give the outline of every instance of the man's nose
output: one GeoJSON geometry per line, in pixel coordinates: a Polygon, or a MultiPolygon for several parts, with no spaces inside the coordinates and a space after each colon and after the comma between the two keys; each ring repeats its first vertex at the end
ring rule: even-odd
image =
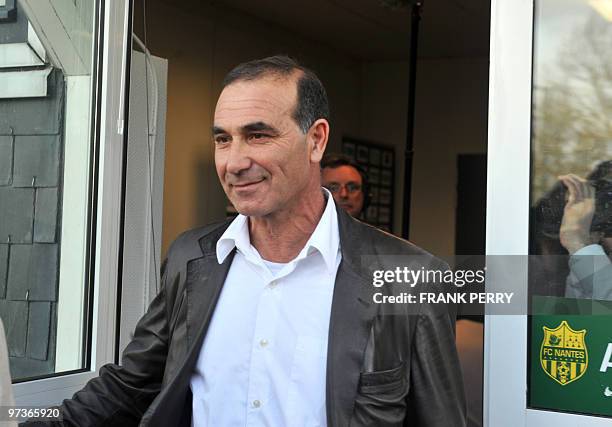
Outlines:
{"type": "Polygon", "coordinates": [[[348,198],[349,193],[347,188],[345,185],[341,185],[338,191],[339,198],[340,197],[344,199],[344,198],[348,198]]]}
{"type": "Polygon", "coordinates": [[[251,164],[251,160],[248,154],[248,148],[241,141],[237,140],[230,145],[229,150],[226,166],[226,172],[236,175],[240,174],[241,172],[250,168],[251,164]]]}

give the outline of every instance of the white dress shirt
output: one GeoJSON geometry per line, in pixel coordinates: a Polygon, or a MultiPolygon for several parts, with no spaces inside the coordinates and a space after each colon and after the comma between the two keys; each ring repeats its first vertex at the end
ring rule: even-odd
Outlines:
{"type": "Polygon", "coordinates": [[[262,426],[326,426],[326,374],[328,333],[334,282],[341,259],[336,209],[331,195],[325,189],[327,201],[324,212],[313,234],[295,259],[285,265],[264,260],[250,242],[247,217],[240,215],[232,222],[217,243],[216,252],[219,264],[223,262],[233,249],[237,250],[214,312],[190,383],[193,396],[192,425],[197,427],[262,426]]]}

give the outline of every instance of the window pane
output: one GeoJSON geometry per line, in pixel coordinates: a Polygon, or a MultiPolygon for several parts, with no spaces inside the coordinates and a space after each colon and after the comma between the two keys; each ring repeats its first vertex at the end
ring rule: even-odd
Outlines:
{"type": "Polygon", "coordinates": [[[52,0],[7,0],[0,5],[0,316],[6,328],[12,378],[18,380],[83,368],[86,360],[86,320],[84,316],[86,300],[90,211],[89,201],[92,143],[91,127],[92,115],[92,79],[94,60],[94,30],[95,0],[56,1],[52,0]]]}
{"type": "Polygon", "coordinates": [[[540,0],[536,2],[534,68],[531,196],[532,200],[531,245],[530,283],[532,315],[531,320],[529,402],[532,407],[597,415],[612,416],[610,397],[612,393],[612,359],[609,369],[604,361],[612,357],[612,337],[609,332],[612,319],[612,172],[612,1],[606,0],[540,0]]]}

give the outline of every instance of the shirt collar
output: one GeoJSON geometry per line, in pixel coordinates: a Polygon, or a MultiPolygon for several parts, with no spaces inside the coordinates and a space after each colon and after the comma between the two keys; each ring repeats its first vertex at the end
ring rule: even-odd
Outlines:
{"type": "MultiPolygon", "coordinates": [[[[304,247],[293,261],[298,261],[307,257],[313,250],[317,250],[322,256],[327,268],[331,273],[335,272],[337,255],[340,244],[338,222],[335,203],[331,194],[327,189],[323,188],[324,193],[326,200],[326,206],[322,216],[314,231],[304,247]]],[[[235,247],[243,253],[249,253],[251,246],[250,241],[248,222],[248,217],[241,214],[239,214],[232,222],[217,242],[216,247],[217,260],[220,265],[223,262],[235,247]]]]}
{"type": "Polygon", "coordinates": [[[250,246],[250,240],[248,228],[248,217],[241,214],[239,214],[231,223],[217,242],[216,249],[217,260],[219,264],[222,264],[227,257],[235,247],[242,251],[247,250],[250,246]]]}

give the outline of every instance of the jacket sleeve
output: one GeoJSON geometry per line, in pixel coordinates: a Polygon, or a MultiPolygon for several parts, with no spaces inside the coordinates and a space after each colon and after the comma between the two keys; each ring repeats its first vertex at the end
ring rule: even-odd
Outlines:
{"type": "Polygon", "coordinates": [[[419,315],[412,343],[411,381],[408,399],[408,412],[405,425],[424,427],[464,427],[466,423],[466,405],[461,370],[455,343],[455,318],[452,308],[441,305],[423,305],[423,312],[419,315]]]}
{"type": "Polygon", "coordinates": [[[121,365],[111,364],[104,365],[99,372],[99,376],[91,380],[70,399],[64,400],[60,407],[63,421],[46,423],[36,422],[26,422],[21,425],[30,426],[55,425],[89,427],[107,425],[127,426],[138,425],[142,416],[160,390],[166,361],[168,337],[167,310],[167,296],[165,268],[166,261],[162,267],[161,291],[152,302],[147,311],[137,324],[133,338],[122,354],[121,365]]]}

